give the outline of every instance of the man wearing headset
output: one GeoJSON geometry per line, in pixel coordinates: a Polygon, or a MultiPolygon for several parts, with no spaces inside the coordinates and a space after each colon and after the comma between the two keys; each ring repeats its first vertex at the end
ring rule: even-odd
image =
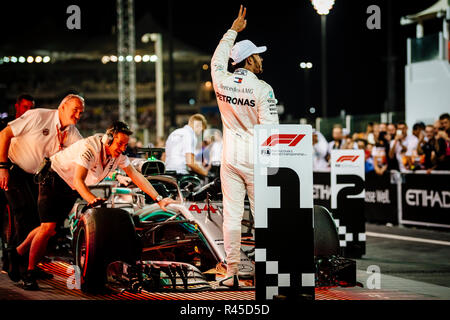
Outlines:
{"type": "Polygon", "coordinates": [[[15,268],[19,267],[17,263],[20,259],[29,249],[29,257],[28,270],[24,276],[24,288],[30,290],[38,290],[35,273],[35,268],[40,259],[44,254],[48,241],[55,233],[56,224],[63,220],[74,204],[76,199],[80,196],[91,206],[96,206],[106,199],[97,198],[87,186],[96,184],[101,181],[118,167],[125,171],[135,184],[159,204],[162,209],[166,210],[166,206],[175,201],[169,198],[162,198],[143,175],[138,172],[131,164],[127,156],[123,154],[126,149],[129,139],[132,132],[125,123],[118,121],[106,130],[106,134],[97,134],[79,141],[51,157],[51,166],[45,179],[39,186],[39,196],[38,205],[41,225],[30,233],[24,242],[17,247],[15,268]]]}

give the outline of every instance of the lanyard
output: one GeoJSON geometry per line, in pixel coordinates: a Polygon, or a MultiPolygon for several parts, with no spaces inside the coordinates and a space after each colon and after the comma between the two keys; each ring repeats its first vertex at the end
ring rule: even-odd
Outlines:
{"type": "Polygon", "coordinates": [[[103,143],[101,143],[100,160],[103,172],[103,173],[105,172],[105,168],[109,165],[110,169],[109,168],[107,172],[100,181],[106,178],[109,174],[117,158],[112,159],[113,161],[113,163],[111,165],[109,164],[111,159],[112,158],[107,157],[106,162],[106,164],[105,165],[103,161],[104,155],[104,148],[103,143]]]}
{"type": "Polygon", "coordinates": [[[105,155],[104,157],[104,148],[103,144],[101,144],[100,159],[101,164],[102,168],[103,171],[106,166],[107,166],[109,162],[109,158],[107,156],[106,159],[104,159],[105,155]],[[106,163],[104,163],[104,160],[106,160],[106,163]]]}
{"type": "Polygon", "coordinates": [[[64,144],[67,137],[67,134],[68,130],[66,130],[62,132],[59,130],[58,125],[56,125],[57,133],[59,144],[59,151],[60,151],[64,148],[64,144]]]}

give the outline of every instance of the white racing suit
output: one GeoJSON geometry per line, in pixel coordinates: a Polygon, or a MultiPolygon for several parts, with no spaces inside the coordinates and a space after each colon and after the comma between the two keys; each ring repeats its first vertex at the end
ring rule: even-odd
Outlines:
{"type": "Polygon", "coordinates": [[[240,261],[241,223],[244,211],[244,199],[247,190],[252,214],[254,214],[254,200],[253,147],[254,124],[278,124],[277,103],[271,86],[259,79],[251,72],[245,69],[238,69],[233,73],[227,72],[228,62],[232,46],[238,34],[233,30],[228,30],[221,40],[213,56],[211,63],[211,74],[223,125],[223,146],[221,170],[220,174],[223,197],[224,217],[223,231],[224,235],[224,246],[226,254],[226,260],[228,267],[233,266],[237,271],[237,266],[240,261]]]}

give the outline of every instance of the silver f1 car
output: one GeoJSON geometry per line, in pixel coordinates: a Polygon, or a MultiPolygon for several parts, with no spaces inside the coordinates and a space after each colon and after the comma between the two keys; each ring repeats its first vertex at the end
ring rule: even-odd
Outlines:
{"type": "MultiPolygon", "coordinates": [[[[222,229],[223,222],[220,182],[217,178],[204,186],[195,185],[194,189],[190,188],[193,184],[186,179],[182,181],[172,176],[165,174],[163,162],[154,159],[150,161],[136,159],[133,163],[147,178],[161,196],[174,198],[177,203],[169,205],[167,211],[163,211],[150,197],[134,186],[120,187],[111,182],[106,182],[91,188],[94,193],[108,200],[100,206],[90,209],[83,201],[75,204],[69,217],[69,222],[72,245],[73,259],[80,273],[81,290],[91,292],[97,292],[107,286],[138,293],[142,289],[149,291],[177,291],[218,290],[216,275],[224,272],[222,264],[225,258],[222,229]]],[[[315,206],[315,218],[323,221],[317,224],[327,230],[318,230],[322,236],[316,236],[316,285],[355,285],[356,267],[353,262],[339,257],[339,242],[336,228],[330,214],[324,207],[315,206]]],[[[239,268],[239,276],[246,284],[245,288],[254,289],[254,241],[251,215],[246,211],[247,219],[243,220],[241,260],[239,268]]]]}

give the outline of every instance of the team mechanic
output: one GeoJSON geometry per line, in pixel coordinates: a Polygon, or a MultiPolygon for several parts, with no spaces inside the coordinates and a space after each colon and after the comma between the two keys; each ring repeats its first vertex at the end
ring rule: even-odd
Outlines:
{"type": "Polygon", "coordinates": [[[166,169],[168,171],[176,171],[177,175],[185,175],[189,174],[188,170],[194,172],[203,176],[207,176],[208,172],[208,169],[203,167],[195,162],[195,147],[197,143],[197,136],[201,135],[202,131],[206,129],[207,123],[206,118],[201,114],[194,114],[189,119],[188,124],[181,128],[174,130],[169,136],[166,142],[165,154],[163,157],[163,161],[165,161],[166,169]]]}
{"type": "MultiPolygon", "coordinates": [[[[0,133],[0,188],[5,190],[5,194],[16,222],[16,233],[9,249],[10,255],[15,253],[15,246],[24,240],[30,232],[40,225],[37,206],[38,196],[38,189],[33,180],[36,171],[45,157],[49,157],[66,147],[83,138],[75,126],[79,120],[85,107],[84,100],[81,96],[70,94],[63,99],[57,109],[45,109],[41,108],[29,110],[18,118],[10,122],[0,133]]],[[[10,266],[8,274],[13,281],[20,281],[20,272],[10,266]]],[[[38,276],[46,278],[52,277],[39,269],[38,276]]]]}
{"type": "Polygon", "coordinates": [[[35,273],[36,264],[44,254],[49,238],[55,234],[55,228],[57,221],[66,217],[79,195],[91,206],[95,206],[105,200],[97,197],[91,192],[88,186],[97,184],[118,167],[125,171],[134,183],[151,197],[165,211],[165,206],[175,201],[169,198],[162,198],[152,186],[149,181],[132,166],[127,156],[123,154],[125,151],[132,132],[125,123],[117,121],[103,134],[94,135],[79,141],[51,157],[51,167],[46,174],[44,173],[43,181],[39,186],[39,198],[38,203],[40,219],[45,227],[41,227],[41,231],[33,231],[17,249],[17,253],[22,255],[31,247],[29,258],[28,270],[24,278],[24,284],[28,290],[39,290],[35,273]]]}
{"type": "Polygon", "coordinates": [[[243,40],[233,45],[238,33],[245,29],[247,23],[245,19],[246,9],[241,5],[238,16],[220,42],[213,56],[211,63],[211,73],[223,124],[224,135],[223,142],[222,163],[220,172],[223,197],[224,215],[223,233],[226,256],[225,264],[227,268],[226,277],[221,281],[221,285],[235,288],[239,286],[238,271],[238,264],[240,260],[241,224],[244,211],[244,202],[246,191],[249,199],[252,214],[254,214],[253,146],[254,124],[278,124],[277,103],[271,86],[257,78],[256,74],[262,73],[262,59],[258,54],[266,51],[266,47],[256,47],[250,40],[243,40]],[[230,56],[233,61],[231,68],[234,69],[234,73],[227,72],[227,65],[230,56]]]}

